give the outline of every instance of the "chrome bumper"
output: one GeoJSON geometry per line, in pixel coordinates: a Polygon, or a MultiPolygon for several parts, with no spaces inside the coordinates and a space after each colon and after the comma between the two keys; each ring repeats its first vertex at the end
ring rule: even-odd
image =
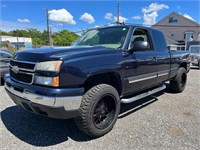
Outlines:
{"type": "Polygon", "coordinates": [[[197,59],[191,60],[190,64],[191,63],[192,64],[198,65],[198,60],[197,59]]]}
{"type": "Polygon", "coordinates": [[[78,96],[60,97],[51,97],[35,94],[30,92],[26,90],[25,90],[22,92],[15,90],[14,87],[10,86],[9,87],[6,83],[5,85],[5,89],[9,91],[11,93],[19,97],[29,101],[33,103],[42,105],[47,106],[54,107],[52,108],[63,107],[67,111],[75,110],[79,109],[81,104],[82,98],[82,96],[78,96]]]}

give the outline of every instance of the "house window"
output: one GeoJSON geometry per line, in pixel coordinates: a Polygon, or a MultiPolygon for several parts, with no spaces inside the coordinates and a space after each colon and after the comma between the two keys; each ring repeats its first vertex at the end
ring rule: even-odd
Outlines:
{"type": "Polygon", "coordinates": [[[185,40],[192,40],[193,38],[193,32],[185,32],[184,37],[185,40]]]}
{"type": "Polygon", "coordinates": [[[178,19],[175,17],[170,17],[169,19],[169,23],[174,23],[178,22],[178,19]]]}

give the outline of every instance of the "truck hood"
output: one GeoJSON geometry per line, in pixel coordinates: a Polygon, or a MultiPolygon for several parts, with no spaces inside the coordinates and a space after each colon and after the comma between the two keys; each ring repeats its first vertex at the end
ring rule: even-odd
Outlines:
{"type": "Polygon", "coordinates": [[[116,51],[115,49],[107,48],[100,46],[71,46],[67,47],[59,47],[43,48],[30,50],[26,50],[18,52],[14,55],[14,59],[20,61],[38,62],[56,60],[63,60],[63,61],[71,59],[80,57],[84,57],[94,55],[99,55],[112,53],[116,53],[116,51]]]}

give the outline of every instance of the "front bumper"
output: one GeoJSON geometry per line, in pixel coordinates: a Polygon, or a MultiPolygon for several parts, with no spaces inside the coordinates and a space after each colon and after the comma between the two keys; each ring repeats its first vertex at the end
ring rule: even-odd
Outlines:
{"type": "Polygon", "coordinates": [[[192,60],[191,62],[191,66],[198,66],[198,62],[199,64],[198,60],[192,60]]]}
{"type": "MultiPolygon", "coordinates": [[[[8,94],[14,102],[22,107],[27,110],[35,113],[38,114],[54,118],[62,119],[66,119],[73,118],[77,116],[78,116],[78,112],[81,104],[82,98],[82,96],[78,94],[79,96],[74,95],[66,96],[68,95],[63,96],[64,94],[65,93],[61,93],[62,96],[59,96],[60,90],[56,89],[57,93],[57,94],[53,96],[36,94],[31,90],[31,86],[28,87],[30,88],[25,88],[21,90],[23,85],[21,85],[21,87],[16,86],[17,83],[11,80],[10,77],[6,77],[6,79],[5,88],[8,94]]],[[[82,91],[79,89],[77,89],[78,92],[82,91]]],[[[47,87],[43,87],[45,91],[45,89],[47,87]]]]}

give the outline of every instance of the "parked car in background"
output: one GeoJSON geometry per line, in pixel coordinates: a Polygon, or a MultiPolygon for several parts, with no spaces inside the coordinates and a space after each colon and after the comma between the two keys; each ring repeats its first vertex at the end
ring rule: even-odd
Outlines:
{"type": "Polygon", "coordinates": [[[200,68],[200,45],[191,45],[189,49],[189,50],[191,54],[191,65],[194,66],[198,66],[199,70],[200,68]]]}
{"type": "Polygon", "coordinates": [[[4,78],[5,74],[9,72],[9,64],[10,58],[14,55],[12,53],[6,50],[2,49],[0,49],[0,74],[1,80],[0,84],[2,85],[4,82],[4,78]]]}

